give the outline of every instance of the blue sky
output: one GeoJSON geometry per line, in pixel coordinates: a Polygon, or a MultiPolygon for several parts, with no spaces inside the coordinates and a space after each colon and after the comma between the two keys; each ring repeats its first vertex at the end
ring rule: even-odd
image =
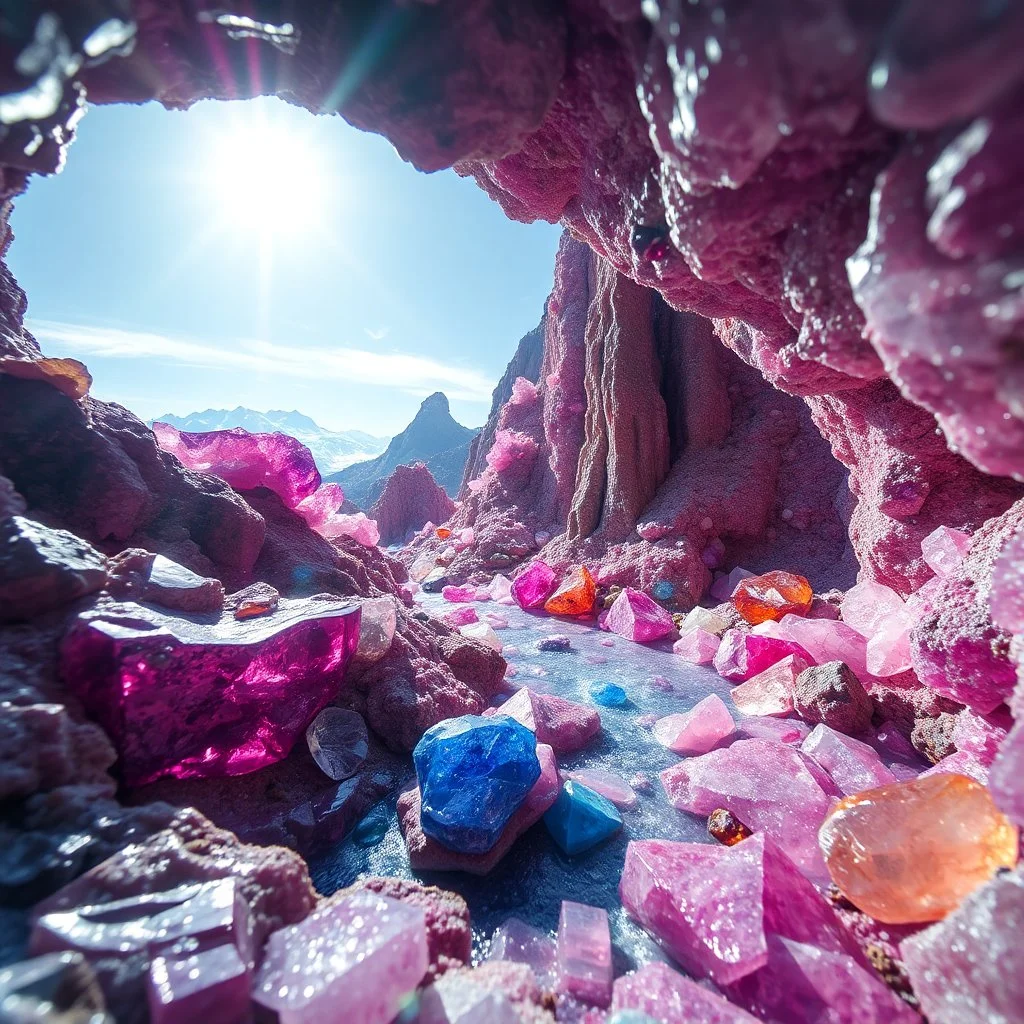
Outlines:
{"type": "Polygon", "coordinates": [[[492,390],[521,336],[537,324],[550,288],[559,227],[513,223],[474,183],[447,172],[425,176],[401,161],[386,139],[356,131],[336,117],[317,117],[272,98],[240,103],[202,102],[183,114],[154,105],[91,108],[81,123],[63,174],[36,180],[15,206],[10,266],[29,297],[28,323],[47,354],[76,356],[87,363],[95,379],[93,394],[128,406],[143,418],[213,408],[298,409],[326,427],[392,435],[408,423],[425,394],[445,390],[456,418],[471,426],[484,422],[492,390]]]}

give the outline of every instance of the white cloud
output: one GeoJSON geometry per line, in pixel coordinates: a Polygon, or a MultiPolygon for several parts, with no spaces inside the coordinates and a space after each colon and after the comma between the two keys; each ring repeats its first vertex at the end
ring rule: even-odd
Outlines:
{"type": "Polygon", "coordinates": [[[386,338],[390,332],[390,327],[385,326],[377,329],[367,328],[363,328],[365,334],[374,342],[379,342],[386,338]]]}
{"type": "Polygon", "coordinates": [[[42,345],[56,354],[72,354],[105,358],[152,359],[206,369],[230,369],[317,381],[336,380],[425,393],[440,390],[465,401],[489,403],[494,383],[483,372],[469,367],[449,366],[428,357],[402,353],[378,353],[344,346],[326,347],[307,347],[252,340],[241,340],[217,344],[147,332],[31,319],[26,324],[42,345]]]}

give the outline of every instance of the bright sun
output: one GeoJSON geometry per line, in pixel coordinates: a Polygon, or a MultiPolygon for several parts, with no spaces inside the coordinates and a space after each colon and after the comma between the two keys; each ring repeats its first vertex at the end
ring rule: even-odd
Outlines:
{"type": "Polygon", "coordinates": [[[219,212],[235,228],[250,226],[261,234],[296,236],[305,235],[321,224],[330,198],[325,156],[310,139],[309,134],[296,130],[286,117],[257,104],[245,104],[232,119],[230,128],[213,142],[207,179],[212,188],[219,212]]]}

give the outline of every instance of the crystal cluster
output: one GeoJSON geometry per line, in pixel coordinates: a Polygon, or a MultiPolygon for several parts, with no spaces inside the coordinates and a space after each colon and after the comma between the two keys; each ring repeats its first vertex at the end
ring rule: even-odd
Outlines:
{"type": "Polygon", "coordinates": [[[359,643],[359,607],[312,600],[283,600],[274,615],[239,621],[227,614],[212,622],[168,615],[150,606],[127,603],[107,603],[78,615],[61,650],[61,674],[89,713],[103,725],[119,752],[124,780],[136,786],[167,774],[178,778],[244,774],[284,758],[320,709],[336,695],[345,668],[359,643]]]}
{"type": "Polygon", "coordinates": [[[862,582],[851,588],[844,596],[841,607],[842,621],[866,638],[865,664],[868,672],[876,677],[888,677],[907,670],[911,665],[909,630],[912,623],[911,611],[901,597],[888,587],[874,582],[862,582]]]}

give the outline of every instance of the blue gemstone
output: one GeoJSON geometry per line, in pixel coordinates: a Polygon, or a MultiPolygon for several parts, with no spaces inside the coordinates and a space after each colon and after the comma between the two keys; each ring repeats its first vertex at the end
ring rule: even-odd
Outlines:
{"type": "Polygon", "coordinates": [[[442,721],[425,732],[412,754],[421,792],[421,826],[425,834],[453,850],[466,853],[485,853],[494,846],[509,820],[521,804],[541,774],[534,734],[516,721],[503,715],[488,717],[467,715],[442,721]]]}
{"type": "Polygon", "coordinates": [[[556,801],[544,816],[544,821],[554,840],[565,853],[573,855],[586,851],[618,831],[622,825],[622,819],[617,809],[609,800],[574,780],[567,780],[556,801]]]}
{"type": "Polygon", "coordinates": [[[667,601],[673,599],[675,592],[675,587],[671,582],[662,580],[655,583],[652,588],[652,594],[655,599],[661,601],[667,601]]]}
{"type": "Polygon", "coordinates": [[[622,707],[629,703],[629,698],[624,688],[616,684],[610,683],[595,682],[589,689],[590,694],[595,703],[605,707],[622,707]]]}
{"type": "Polygon", "coordinates": [[[370,812],[359,821],[351,831],[350,836],[353,842],[362,847],[376,846],[383,838],[388,831],[389,823],[386,813],[379,808],[370,812]]]}

